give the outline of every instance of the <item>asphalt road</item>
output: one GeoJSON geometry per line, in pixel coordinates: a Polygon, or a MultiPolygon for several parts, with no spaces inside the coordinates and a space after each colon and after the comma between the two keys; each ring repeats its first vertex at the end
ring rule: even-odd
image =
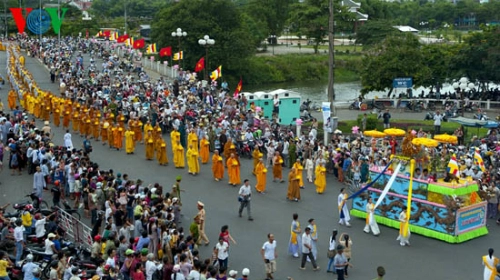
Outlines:
{"type": "MultiPolygon", "coordinates": [[[[388,273],[385,279],[447,279],[476,280],[482,278],[481,256],[487,253],[487,249],[496,245],[500,235],[494,221],[490,221],[490,235],[461,244],[454,245],[416,235],[411,236],[411,247],[400,247],[396,238],[399,231],[381,225],[381,235],[377,237],[363,233],[364,220],[354,218],[350,229],[338,225],[337,198],[341,186],[332,175],[327,177],[327,188],[323,195],[316,194],[312,184],[306,183],[306,189],[302,191],[302,201],[298,203],[285,201],[287,184],[274,183],[268,178],[266,194],[261,195],[254,192],[252,203],[253,221],[248,221],[244,211],[244,218],[238,218],[237,188],[230,187],[226,181],[216,182],[212,179],[210,166],[202,166],[201,174],[195,177],[188,175],[187,169],[179,170],[171,166],[160,166],[153,162],[145,160],[144,146],[138,145],[135,155],[126,155],[124,151],[112,151],[98,142],[93,144],[94,150],[91,156],[104,169],[112,169],[123,174],[129,174],[132,179],[142,179],[146,184],[158,182],[169,190],[177,175],[183,175],[182,188],[186,191],[183,197],[184,228],[189,226],[189,218],[196,214],[196,201],[200,200],[205,203],[207,214],[207,235],[211,240],[211,244],[215,244],[221,226],[227,224],[238,245],[231,245],[229,267],[240,272],[245,266],[251,269],[250,279],[265,279],[264,265],[260,255],[260,248],[265,241],[267,233],[274,233],[278,246],[278,255],[276,279],[284,279],[288,276],[298,279],[334,279],[333,275],[326,273],[328,239],[332,229],[349,233],[353,242],[352,260],[353,268],[349,271],[350,279],[374,279],[376,266],[383,265],[388,273]],[[293,213],[298,213],[302,228],[306,227],[308,218],[316,218],[319,234],[318,257],[319,271],[314,272],[309,263],[304,271],[299,270],[300,261],[287,255],[290,227],[293,213]]],[[[32,190],[32,177],[25,172],[22,176],[11,176],[9,170],[5,169],[0,175],[1,188],[0,205],[18,201],[32,190]]],[[[58,92],[55,84],[50,83],[48,71],[36,60],[27,57],[26,65],[42,88],[58,92]]],[[[251,173],[251,160],[242,160],[242,179],[249,178],[254,185],[255,180],[251,173]]],[[[55,135],[54,142],[59,146],[63,141],[63,132],[61,128],[53,128],[55,135]]],[[[5,76],[5,52],[0,52],[0,72],[5,76]]],[[[205,258],[211,255],[211,247],[200,247],[201,256],[205,258]]],[[[353,111],[339,111],[339,118],[352,118],[353,111]]],[[[0,90],[0,96],[6,105],[8,88],[0,90]]],[[[81,145],[83,139],[74,134],[73,141],[75,146],[81,145]]],[[[421,116],[411,114],[420,120],[421,116]]],[[[288,174],[288,168],[283,171],[288,174]]]]}

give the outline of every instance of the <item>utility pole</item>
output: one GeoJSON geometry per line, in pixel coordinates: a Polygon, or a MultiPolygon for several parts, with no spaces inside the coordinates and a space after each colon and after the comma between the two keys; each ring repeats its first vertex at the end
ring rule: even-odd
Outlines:
{"type": "Polygon", "coordinates": [[[334,41],[334,9],[333,0],[329,0],[329,26],[328,30],[329,48],[329,70],[328,97],[328,101],[331,102],[332,111],[331,112],[335,115],[333,103],[335,99],[334,85],[334,81],[335,73],[334,74],[335,66],[334,41]]]}

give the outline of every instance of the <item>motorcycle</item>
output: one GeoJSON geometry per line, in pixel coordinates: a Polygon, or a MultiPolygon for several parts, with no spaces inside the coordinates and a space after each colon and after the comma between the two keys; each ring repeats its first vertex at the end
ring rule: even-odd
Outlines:
{"type": "Polygon", "coordinates": [[[489,119],[489,117],[485,114],[487,113],[477,113],[479,114],[474,114],[474,119],[477,119],[483,121],[488,121],[489,119]]]}

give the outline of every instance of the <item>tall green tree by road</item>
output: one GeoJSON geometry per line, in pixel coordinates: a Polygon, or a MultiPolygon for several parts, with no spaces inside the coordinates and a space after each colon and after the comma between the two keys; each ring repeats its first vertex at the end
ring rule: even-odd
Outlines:
{"type": "MultiPolygon", "coordinates": [[[[293,31],[298,34],[305,35],[308,39],[312,41],[315,53],[318,53],[319,45],[324,42],[328,32],[329,6],[329,0],[307,0],[303,2],[294,4],[291,11],[289,21],[293,31]]],[[[349,12],[347,6],[342,6],[340,0],[334,0],[335,22],[335,32],[340,31],[349,31],[349,27],[352,30],[354,26],[354,14],[349,12]]]]}
{"type": "Polygon", "coordinates": [[[393,23],[387,20],[369,20],[359,28],[356,35],[356,43],[363,45],[364,48],[368,48],[383,41],[389,36],[395,36],[399,35],[399,31],[393,27],[393,23]]]}
{"type": "Polygon", "coordinates": [[[389,89],[389,97],[392,92],[392,87],[393,79],[399,77],[413,77],[413,83],[416,87],[423,85],[423,82],[431,79],[431,70],[425,63],[425,58],[421,50],[421,46],[417,37],[412,34],[405,34],[401,36],[390,36],[369,50],[363,59],[363,66],[360,73],[362,86],[362,95],[372,91],[383,91],[389,89]]]}
{"type": "Polygon", "coordinates": [[[244,11],[258,22],[262,22],[265,24],[266,28],[267,35],[281,35],[285,28],[285,24],[288,19],[292,3],[297,2],[292,0],[249,0],[244,9],[244,11]]]}
{"type": "Polygon", "coordinates": [[[181,64],[187,69],[193,69],[198,60],[205,55],[205,47],[198,45],[198,40],[208,35],[215,40],[215,45],[209,47],[209,52],[205,66],[208,71],[213,71],[217,66],[222,65],[222,74],[237,74],[245,67],[246,59],[255,52],[258,43],[252,35],[252,30],[246,29],[252,26],[241,22],[243,18],[240,9],[230,0],[191,0],[189,1],[180,1],[170,5],[157,13],[152,23],[152,37],[159,47],[172,46],[174,53],[179,50],[178,38],[171,37],[171,33],[180,27],[187,32],[187,36],[181,39],[181,48],[184,53],[184,60],[181,64]]]}

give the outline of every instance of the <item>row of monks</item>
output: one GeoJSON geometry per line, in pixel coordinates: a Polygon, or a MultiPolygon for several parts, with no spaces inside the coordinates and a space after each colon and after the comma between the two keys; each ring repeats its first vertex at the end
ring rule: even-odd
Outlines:
{"type": "MultiPolygon", "coordinates": [[[[118,150],[124,149],[127,154],[134,154],[135,148],[138,143],[145,144],[145,159],[150,160],[156,159],[159,165],[167,165],[169,162],[167,154],[167,144],[162,135],[162,130],[157,123],[154,127],[150,122],[144,123],[137,118],[126,121],[125,117],[120,111],[116,114],[110,109],[104,112],[68,99],[56,96],[48,91],[42,91],[34,84],[29,84],[21,77],[29,77],[28,81],[33,81],[30,73],[22,66],[20,74],[12,55],[9,66],[13,77],[10,81],[12,88],[18,88],[19,92],[11,90],[8,96],[9,109],[14,110],[17,104],[18,96],[21,96],[19,103],[23,108],[38,119],[51,122],[58,127],[62,125],[63,129],[70,130],[81,135],[106,144],[111,148],[118,150]]],[[[176,168],[184,168],[187,162],[189,174],[196,175],[200,173],[200,164],[208,164],[210,159],[210,144],[207,138],[199,139],[194,130],[190,131],[187,136],[187,152],[181,143],[181,133],[175,128],[170,134],[173,163],[176,168]]],[[[213,178],[217,181],[221,181],[224,177],[225,169],[227,169],[228,183],[233,186],[241,184],[240,168],[241,164],[234,143],[229,141],[224,145],[221,156],[218,150],[214,150],[211,160],[213,178]]],[[[304,187],[303,176],[303,166],[298,159],[294,164],[288,176],[289,186],[288,199],[300,199],[300,188],[304,187]]],[[[261,193],[265,192],[266,186],[267,169],[263,159],[263,154],[256,148],[252,153],[253,159],[253,173],[256,177],[256,190],[261,193]]],[[[326,170],[323,164],[318,164],[315,171],[315,182],[317,192],[322,194],[326,186],[326,170]]],[[[273,170],[273,180],[283,181],[282,169],[283,159],[280,154],[276,153],[272,161],[273,170]]]]}

